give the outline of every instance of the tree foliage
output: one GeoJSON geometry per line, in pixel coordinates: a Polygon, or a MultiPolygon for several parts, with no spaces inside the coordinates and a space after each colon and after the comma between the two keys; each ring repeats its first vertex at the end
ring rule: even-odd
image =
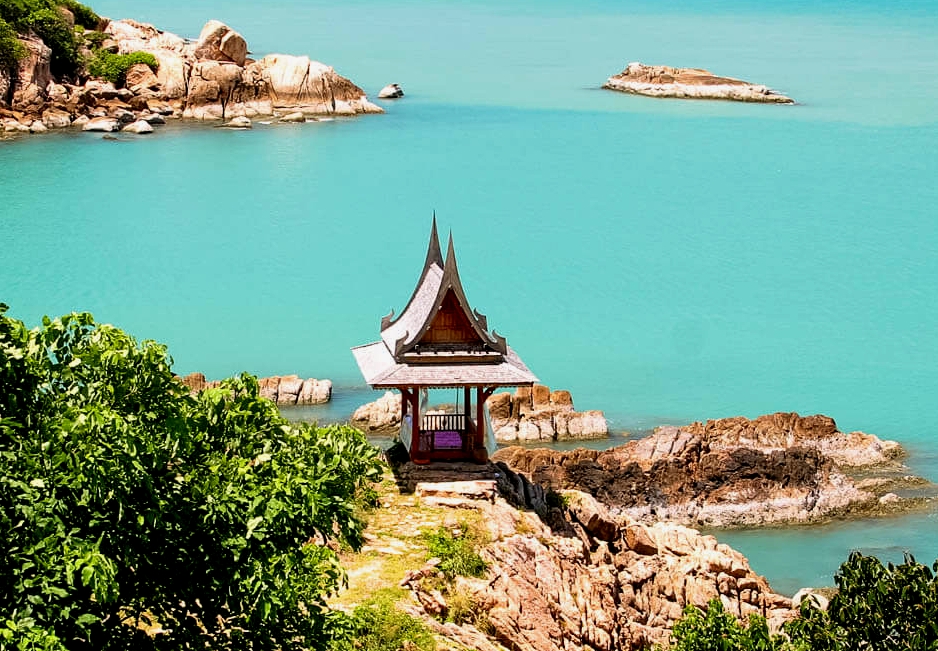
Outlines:
{"type": "Polygon", "coordinates": [[[839,592],[830,600],[828,611],[819,610],[813,602],[803,601],[799,617],[788,626],[788,633],[806,648],[822,651],[845,651],[855,649],[867,649],[871,651],[922,650],[938,648],[938,584],[935,574],[938,569],[938,561],[930,568],[915,561],[913,557],[907,555],[902,565],[884,564],[877,558],[853,552],[834,578],[839,592]]]}
{"type": "Polygon", "coordinates": [[[31,330],[5,315],[7,307],[0,304],[0,554],[0,649],[177,649],[197,647],[219,649],[313,649],[327,646],[333,619],[323,600],[344,581],[334,546],[361,544],[362,523],[356,515],[364,486],[381,472],[377,452],[356,429],[335,426],[323,429],[287,423],[271,402],[259,397],[257,379],[244,375],[193,397],[173,376],[165,347],[149,340],[140,343],[114,326],[96,324],[89,314],[71,314],[31,330]]]}

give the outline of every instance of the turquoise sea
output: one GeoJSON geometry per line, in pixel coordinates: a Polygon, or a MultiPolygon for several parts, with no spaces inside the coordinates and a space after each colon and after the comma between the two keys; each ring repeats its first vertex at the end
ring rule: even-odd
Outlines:
{"type": "MultiPolygon", "coordinates": [[[[348,347],[376,340],[381,316],[404,305],[420,272],[432,210],[445,233],[452,229],[467,295],[547,385],[571,390],[578,408],[604,409],[616,431],[640,432],[664,423],[782,411],[831,414],[844,431],[859,429],[904,443],[912,471],[938,481],[934,408],[938,402],[938,7],[932,0],[833,2],[579,0],[321,1],[141,3],[101,0],[92,4],[102,15],[136,18],[186,36],[196,36],[205,20],[218,17],[243,33],[254,53],[306,53],[335,67],[374,96],[385,83],[400,82],[408,95],[380,116],[303,125],[259,125],[247,133],[173,123],[151,136],[108,141],[89,134],[51,134],[0,144],[0,298],[16,317],[35,325],[43,315],[84,309],[135,334],[168,343],[178,372],[287,374],[334,379],[335,403],[315,417],[342,418],[375,395],[363,387],[348,347]],[[631,61],[700,67],[766,84],[798,99],[797,107],[645,99],[598,90],[601,82],[631,61]]],[[[899,560],[905,550],[928,562],[938,557],[938,515],[930,513],[869,521],[721,534],[782,592],[826,583],[852,548],[899,560]]]]}

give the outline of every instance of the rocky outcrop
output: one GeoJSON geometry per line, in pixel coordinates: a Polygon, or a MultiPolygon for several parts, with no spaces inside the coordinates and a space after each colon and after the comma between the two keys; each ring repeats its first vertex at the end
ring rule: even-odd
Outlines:
{"type": "MultiPolygon", "coordinates": [[[[574,412],[572,397],[568,391],[552,391],[542,384],[532,387],[520,387],[514,394],[506,393],[495,394],[488,399],[487,403],[496,440],[503,443],[521,441],[547,441],[601,438],[608,436],[608,427],[602,411],[574,412]]],[[[401,399],[399,394],[388,391],[377,401],[362,406],[355,411],[351,420],[354,425],[367,432],[374,433],[392,433],[399,428],[401,415],[401,399]]]]}
{"type": "Polygon", "coordinates": [[[570,391],[551,391],[549,387],[540,384],[532,387],[519,387],[514,394],[506,393],[495,394],[487,400],[496,440],[502,443],[510,443],[518,441],[547,441],[604,438],[608,435],[608,426],[602,411],[575,412],[570,391]]]}
{"type": "Polygon", "coordinates": [[[860,489],[816,449],[801,447],[765,452],[745,447],[729,448],[711,447],[696,434],[673,428],[610,450],[600,451],[582,449],[566,452],[513,447],[498,451],[493,458],[504,462],[515,471],[556,490],[577,489],[588,492],[618,511],[645,522],[667,520],[690,525],[724,527],[817,521],[858,508],[868,508],[876,503],[875,495],[860,489]]]}
{"type": "Polygon", "coordinates": [[[727,100],[743,102],[794,104],[794,100],[763,85],[752,84],[738,79],[717,76],[707,70],[690,68],[676,68],[665,66],[651,66],[633,61],[620,73],[611,77],[603,84],[603,88],[629,93],[657,97],[693,99],[727,100]]]}
{"type": "Polygon", "coordinates": [[[882,440],[875,436],[861,432],[844,433],[839,431],[833,419],[823,415],[801,416],[796,413],[778,412],[751,420],[741,417],[708,420],[704,423],[696,422],[681,429],[706,441],[712,450],[746,447],[769,452],[795,447],[805,447],[816,448],[825,456],[841,467],[861,467],[885,464],[903,455],[902,447],[895,441],[882,440]]]}
{"type": "MultiPolygon", "coordinates": [[[[763,577],[756,574],[742,554],[696,531],[671,523],[643,524],[624,514],[614,514],[586,493],[564,492],[560,506],[551,506],[548,492],[502,466],[498,483],[502,496],[490,503],[486,496],[457,506],[480,508],[491,540],[479,553],[489,566],[484,579],[457,578],[454,585],[441,587],[442,577],[433,565],[408,573],[402,584],[412,590],[423,612],[445,620],[453,598],[471,600],[476,621],[485,622],[488,635],[504,647],[518,651],[637,650],[668,642],[671,628],[688,603],[705,609],[711,599],[720,599],[727,611],[743,619],[754,613],[765,616],[774,629],[792,614],[790,599],[774,593],[763,577]]],[[[457,641],[475,640],[490,644],[472,623],[436,628],[436,632],[457,641]]]]}
{"type": "MultiPolygon", "coordinates": [[[[82,84],[55,83],[49,68],[51,52],[40,39],[30,35],[21,39],[30,54],[20,62],[16,75],[0,77],[0,115],[8,132],[22,130],[6,121],[28,126],[50,108],[65,113],[71,123],[81,117],[117,117],[119,111],[129,112],[129,118],[121,122],[135,122],[155,114],[204,120],[230,120],[234,118],[299,112],[305,116],[380,113],[382,109],[369,101],[363,90],[328,66],[303,56],[272,54],[257,61],[250,59],[246,41],[239,33],[217,20],[209,21],[203,28],[197,41],[191,42],[148,24],[129,20],[108,21],[104,31],[110,38],[103,46],[116,53],[149,52],[159,63],[155,72],[144,64],[137,64],[127,71],[121,89],[95,79],[82,84]]],[[[51,128],[68,126],[59,121],[51,128]]]]}
{"type": "Polygon", "coordinates": [[[387,85],[380,90],[378,94],[378,99],[395,99],[404,97],[404,93],[400,85],[396,83],[392,83],[387,85]]]}
{"type": "Polygon", "coordinates": [[[355,410],[351,418],[351,424],[367,433],[392,434],[400,428],[401,418],[401,394],[390,391],[386,391],[379,400],[363,405],[355,410]]]}
{"type": "MultiPolygon", "coordinates": [[[[269,399],[280,406],[323,404],[331,400],[332,384],[331,380],[302,379],[295,375],[266,377],[259,379],[259,392],[261,396],[269,399]]],[[[178,379],[193,392],[199,392],[206,389],[218,387],[221,381],[207,381],[203,373],[193,373],[178,379]]]]}

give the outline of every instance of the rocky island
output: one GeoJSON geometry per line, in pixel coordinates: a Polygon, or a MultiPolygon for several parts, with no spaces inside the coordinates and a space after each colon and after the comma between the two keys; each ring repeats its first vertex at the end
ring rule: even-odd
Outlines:
{"type": "Polygon", "coordinates": [[[607,89],[646,96],[687,99],[727,100],[742,102],[793,104],[795,100],[767,87],[733,78],[716,76],[708,70],[692,68],[677,68],[666,66],[652,66],[633,61],[622,72],[609,78],[602,87],[607,89]]]}
{"type": "MultiPolygon", "coordinates": [[[[259,392],[260,396],[268,399],[280,406],[309,405],[323,404],[331,401],[332,389],[332,381],[327,379],[320,380],[312,378],[303,379],[296,375],[287,375],[258,378],[259,392]]],[[[193,393],[220,386],[221,382],[216,380],[207,380],[204,374],[196,372],[177,379],[193,393]]]]}
{"type": "MultiPolygon", "coordinates": [[[[328,66],[304,56],[270,54],[258,60],[250,58],[246,40],[237,32],[218,20],[208,21],[196,40],[189,40],[142,22],[101,18],[94,29],[75,29],[76,43],[81,51],[76,70],[67,75],[55,73],[53,50],[35,33],[19,34],[22,56],[10,67],[0,66],[0,119],[4,132],[37,132],[78,125],[85,130],[149,132],[168,117],[229,121],[231,127],[249,127],[251,117],[264,116],[282,117],[293,123],[318,116],[347,116],[384,111],[369,100],[363,90],[328,66]],[[97,58],[113,66],[130,61],[113,57],[132,56],[141,61],[115,70],[112,81],[92,76],[89,63],[97,58]]],[[[75,28],[75,19],[66,7],[58,7],[70,30],[75,28]]]]}

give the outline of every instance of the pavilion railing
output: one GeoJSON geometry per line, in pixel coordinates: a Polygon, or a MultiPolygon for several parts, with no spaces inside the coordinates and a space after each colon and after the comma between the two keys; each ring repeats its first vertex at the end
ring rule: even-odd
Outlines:
{"type": "Polygon", "coordinates": [[[463,432],[467,431],[465,414],[430,414],[423,416],[421,428],[424,431],[452,431],[463,432]]]}

